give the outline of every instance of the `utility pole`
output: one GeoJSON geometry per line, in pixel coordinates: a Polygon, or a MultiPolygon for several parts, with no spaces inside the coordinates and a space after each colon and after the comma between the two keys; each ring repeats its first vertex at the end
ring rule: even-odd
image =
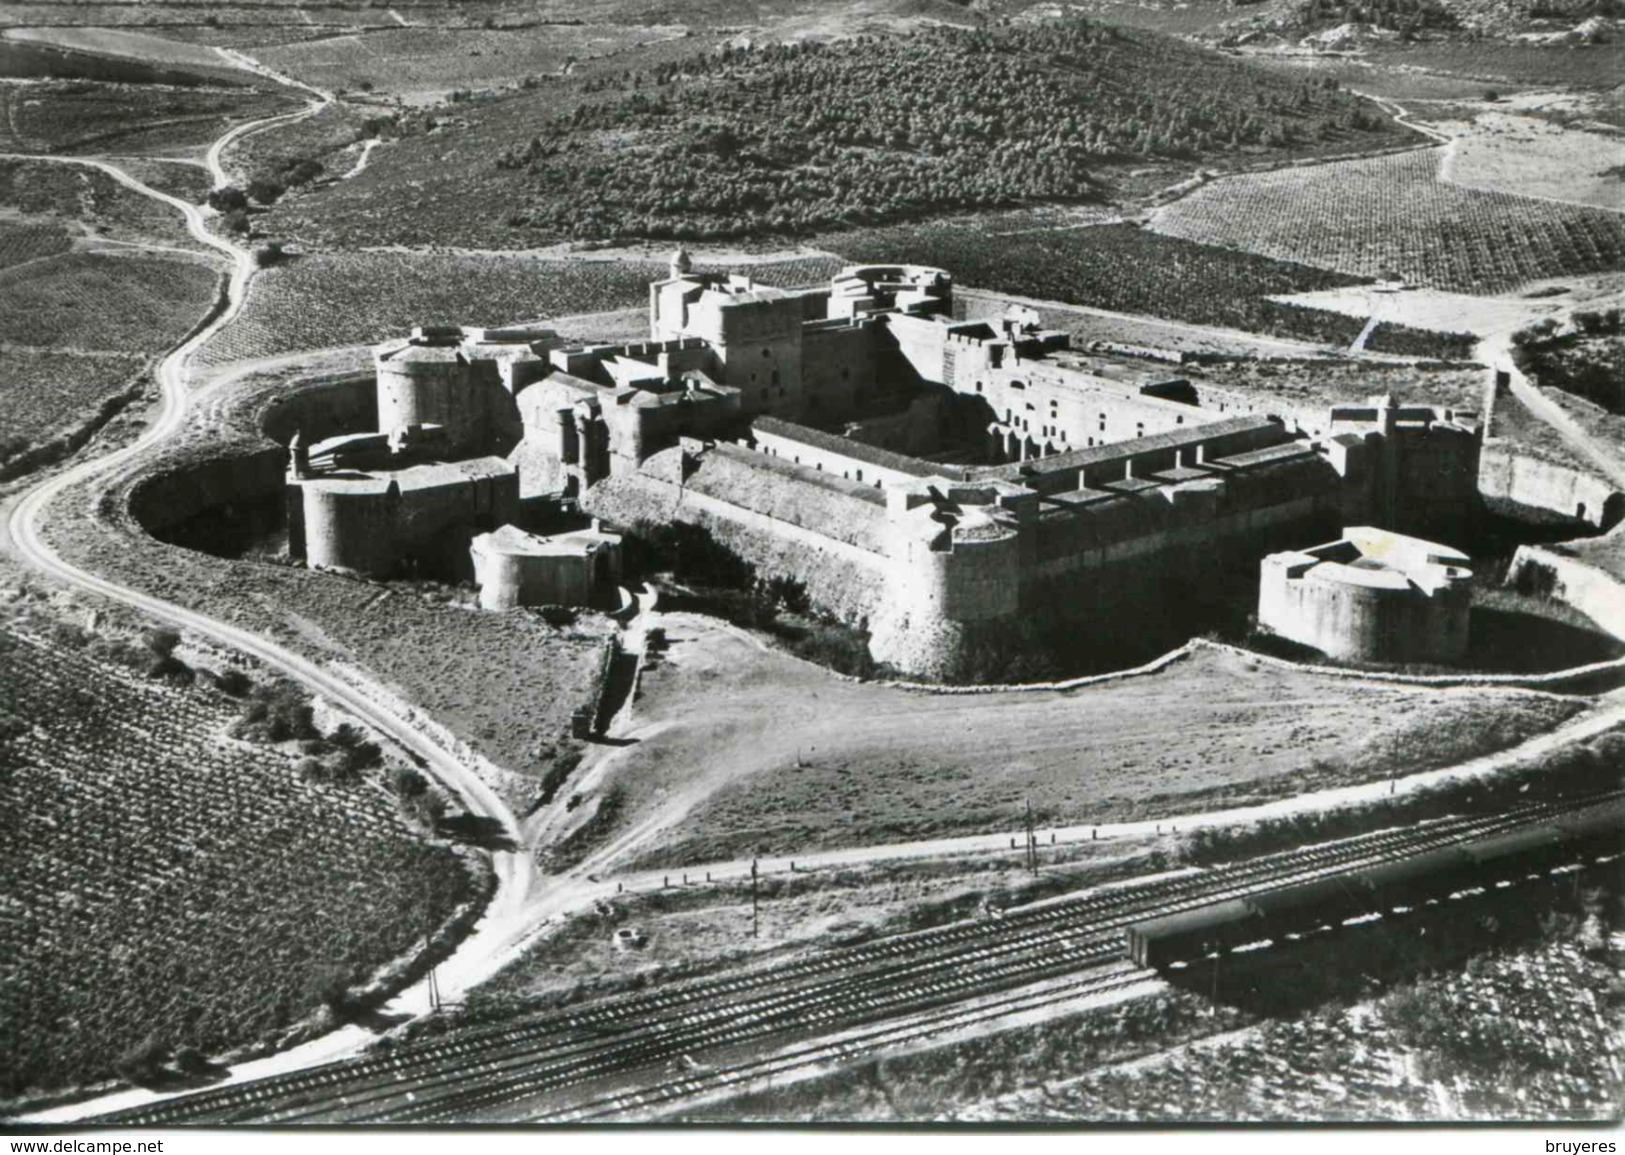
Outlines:
{"type": "Polygon", "coordinates": [[[1030,799],[1026,799],[1026,816],[1025,814],[1027,863],[1032,874],[1036,876],[1038,872],[1038,864],[1037,843],[1030,799]]]}
{"type": "Polygon", "coordinates": [[[751,869],[752,932],[752,938],[759,937],[759,911],[758,888],[758,859],[753,857],[751,869]]]}
{"type": "Polygon", "coordinates": [[[443,1006],[438,986],[436,967],[431,966],[428,972],[427,979],[431,1014],[438,1014],[443,1006]]]}

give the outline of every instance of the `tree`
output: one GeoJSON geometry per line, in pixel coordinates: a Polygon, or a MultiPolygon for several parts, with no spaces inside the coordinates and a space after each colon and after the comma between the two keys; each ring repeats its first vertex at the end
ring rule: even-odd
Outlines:
{"type": "Polygon", "coordinates": [[[273,180],[262,177],[256,177],[249,182],[246,193],[249,199],[263,205],[271,206],[286,191],[285,186],[273,180]]]}
{"type": "Polygon", "coordinates": [[[206,198],[206,204],[217,212],[226,213],[245,210],[248,206],[248,195],[241,189],[231,184],[211,191],[206,198]]]}

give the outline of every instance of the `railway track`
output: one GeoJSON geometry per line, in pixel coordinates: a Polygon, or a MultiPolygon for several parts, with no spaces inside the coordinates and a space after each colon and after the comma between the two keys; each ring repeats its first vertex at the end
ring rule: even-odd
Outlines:
{"type": "MultiPolygon", "coordinates": [[[[956,923],[827,953],[799,961],[690,982],[417,1044],[392,1052],[171,1099],[103,1118],[121,1124],[440,1122],[493,1118],[593,1118],[625,1108],[643,1110],[660,1101],[672,1063],[693,1063],[693,1054],[804,1040],[809,1062],[834,1062],[856,1045],[843,1033],[869,1026],[868,1050],[941,1029],[966,1002],[1073,975],[1081,984],[1104,979],[1100,970],[1121,956],[1121,927],[1147,917],[1402,858],[1525,825],[1625,793],[1617,792],[1574,802],[1532,804],[1504,814],[1443,820],[1418,828],[1386,831],[1136,884],[1109,887],[1008,912],[1001,918],[956,923]],[[643,1088],[623,1085],[642,1074],[643,1088]]],[[[780,1057],[728,1068],[746,1081],[773,1072],[742,1073],[780,1057]]],[[[721,1074],[680,1080],[684,1084],[715,1082],[721,1074]]]]}

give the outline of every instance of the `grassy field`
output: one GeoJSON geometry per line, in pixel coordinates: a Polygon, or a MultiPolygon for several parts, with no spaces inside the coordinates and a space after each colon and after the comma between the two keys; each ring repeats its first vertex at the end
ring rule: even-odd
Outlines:
{"type": "Polygon", "coordinates": [[[814,667],[766,652],[703,619],[684,615],[669,620],[670,654],[645,673],[633,731],[647,736],[623,755],[612,777],[628,793],[623,811],[630,826],[657,804],[688,816],[667,828],[645,857],[647,864],[697,862],[749,854],[868,844],[1019,827],[1028,800],[1041,826],[1141,818],[1233,805],[1438,765],[1515,743],[1574,714],[1581,704],[1528,695],[1468,691],[1412,692],[1271,670],[1244,659],[1204,652],[1157,675],[1061,693],[1031,692],[982,695],[921,694],[838,681],[814,667]]]}
{"type": "Polygon", "coordinates": [[[88,81],[55,81],[32,85],[12,97],[9,118],[18,145],[27,151],[82,154],[117,153],[160,155],[200,155],[203,148],[233,123],[294,108],[287,97],[234,87],[196,88],[104,83],[88,81]]]}
{"type": "Polygon", "coordinates": [[[16,610],[0,636],[0,791],[11,820],[4,882],[6,981],[0,989],[0,1038],[6,1053],[4,1095],[109,1078],[122,1059],[148,1042],[214,1054],[278,1030],[319,1008],[330,983],[356,983],[433,931],[470,892],[469,877],[449,848],[429,844],[401,817],[375,769],[341,783],[301,776],[296,743],[258,745],[226,735],[244,705],[205,684],[150,677],[113,658],[106,639],[86,639],[73,627],[46,628],[36,613],[18,626],[16,610]]]}
{"type": "Polygon", "coordinates": [[[1386,270],[1415,284],[1472,293],[1498,293],[1537,279],[1625,269],[1625,215],[1458,187],[1438,181],[1438,151],[1419,151],[1384,157],[1235,177],[1215,181],[1155,213],[1152,228],[1171,237],[1237,249],[1357,276],[1378,277],[1386,270]]]}
{"type": "Polygon", "coordinates": [[[577,61],[613,55],[653,41],[681,38],[687,30],[681,26],[640,25],[618,26],[584,24],[543,26],[510,30],[476,28],[398,28],[285,45],[263,50],[256,56],[264,63],[298,79],[327,89],[358,89],[418,101],[441,98],[455,90],[507,87],[529,79],[560,74],[577,61]]]}
{"type": "Polygon", "coordinates": [[[880,865],[767,877],[759,885],[758,935],[753,938],[749,883],[715,884],[617,897],[610,912],[583,912],[537,943],[500,974],[471,993],[467,1006],[469,1021],[479,1022],[538,1008],[653,985],[731,967],[781,962],[882,934],[901,933],[970,916],[985,902],[1003,908],[1163,866],[1162,859],[1143,845],[1118,843],[1085,844],[1064,861],[1047,861],[1044,874],[1035,881],[1014,855],[1004,861],[880,865]],[[634,927],[647,937],[646,946],[635,952],[615,950],[611,938],[615,928],[634,927]]]}
{"type": "Polygon", "coordinates": [[[1615,134],[1582,131],[1530,116],[1480,113],[1455,147],[1448,178],[1458,185],[1483,191],[1542,197],[1593,207],[1618,210],[1625,205],[1625,141],[1615,134]]]}

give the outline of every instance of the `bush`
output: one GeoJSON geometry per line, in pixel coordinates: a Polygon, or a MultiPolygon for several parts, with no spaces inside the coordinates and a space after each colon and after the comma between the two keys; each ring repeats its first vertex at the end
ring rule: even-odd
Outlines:
{"type": "Polygon", "coordinates": [[[217,689],[231,697],[243,697],[252,689],[253,683],[246,673],[234,667],[228,667],[213,674],[212,678],[217,689]]]}
{"type": "Polygon", "coordinates": [[[285,186],[278,182],[267,178],[255,178],[249,182],[245,193],[249,199],[262,205],[268,206],[274,204],[282,195],[286,191],[285,186]]]}
{"type": "Polygon", "coordinates": [[[396,795],[403,799],[411,799],[421,797],[429,791],[429,784],[424,775],[412,767],[398,767],[390,777],[390,787],[396,795]]]}
{"type": "Polygon", "coordinates": [[[168,628],[156,628],[148,631],[143,638],[144,644],[156,657],[165,658],[170,657],[180,640],[180,635],[175,630],[168,628]]]}
{"type": "Polygon", "coordinates": [[[206,204],[211,208],[223,214],[246,211],[248,204],[248,194],[236,186],[229,185],[222,188],[212,190],[206,197],[206,204]]]}

